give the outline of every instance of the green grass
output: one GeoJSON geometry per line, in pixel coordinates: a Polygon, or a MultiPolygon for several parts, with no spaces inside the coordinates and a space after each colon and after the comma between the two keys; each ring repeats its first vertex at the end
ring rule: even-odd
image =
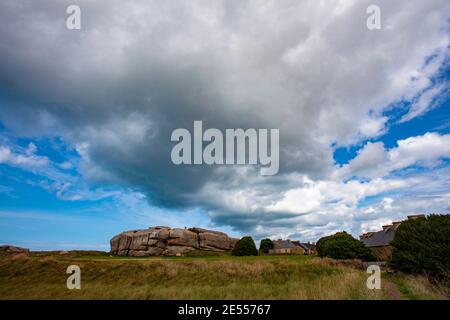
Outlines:
{"type": "MultiPolygon", "coordinates": [[[[367,290],[366,285],[367,274],[365,270],[357,268],[354,262],[340,262],[308,256],[272,256],[244,257],[222,256],[187,257],[153,257],[147,258],[111,257],[107,254],[97,254],[70,253],[66,255],[20,255],[13,257],[0,257],[0,299],[386,299],[393,298],[384,290],[367,290]],[[81,271],[81,290],[68,290],[65,285],[67,277],[66,268],[72,264],[80,265],[81,271]]],[[[421,286],[412,286],[412,280],[399,278],[414,294],[429,294],[425,297],[441,298],[431,287],[421,286]]],[[[410,293],[405,295],[403,290],[402,298],[416,298],[410,293]]],[[[388,282],[393,283],[397,278],[389,274],[388,282]]]]}
{"type": "Polygon", "coordinates": [[[404,299],[413,300],[423,300],[444,299],[448,299],[450,293],[449,288],[442,286],[437,285],[433,285],[423,276],[415,276],[407,275],[400,273],[395,273],[395,274],[387,276],[397,287],[401,294],[404,299]]]}
{"type": "Polygon", "coordinates": [[[197,261],[201,259],[208,261],[276,261],[280,259],[290,261],[303,261],[315,258],[317,256],[309,255],[311,256],[288,255],[273,255],[251,256],[243,256],[219,255],[186,256],[181,257],[171,256],[151,257],[147,257],[113,256],[107,253],[105,253],[100,255],[82,254],[77,255],[72,259],[77,260],[114,260],[118,261],[122,260],[124,261],[137,260],[160,261],[183,261],[188,262],[193,261],[197,261]]]}

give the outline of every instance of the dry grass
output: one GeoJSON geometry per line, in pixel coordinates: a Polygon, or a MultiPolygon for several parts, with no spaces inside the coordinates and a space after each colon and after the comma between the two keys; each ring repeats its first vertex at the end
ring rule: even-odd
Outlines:
{"type": "Polygon", "coordinates": [[[450,295],[450,288],[442,284],[436,285],[431,284],[429,280],[424,276],[416,275],[418,276],[406,275],[397,273],[389,277],[393,280],[391,281],[396,284],[399,290],[406,299],[417,300],[445,299],[449,299],[450,295]]]}
{"type": "Polygon", "coordinates": [[[379,299],[390,298],[383,290],[366,290],[367,275],[363,269],[358,269],[356,262],[336,262],[332,260],[297,256],[283,257],[259,257],[245,258],[223,257],[208,258],[146,259],[79,258],[71,256],[34,256],[18,255],[14,257],[0,257],[0,299],[7,299],[379,299]],[[67,278],[66,269],[69,264],[78,264],[81,269],[81,290],[68,290],[65,285],[67,278]]]}

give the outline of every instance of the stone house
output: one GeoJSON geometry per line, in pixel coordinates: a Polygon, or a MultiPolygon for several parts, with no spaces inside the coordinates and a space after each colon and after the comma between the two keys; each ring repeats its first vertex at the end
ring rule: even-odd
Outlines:
{"type": "MultiPolygon", "coordinates": [[[[392,256],[392,247],[390,243],[394,238],[396,231],[402,222],[403,221],[398,221],[391,224],[382,226],[382,230],[375,232],[369,232],[365,233],[360,236],[360,240],[369,248],[377,259],[381,261],[387,261],[391,260],[392,256]]],[[[417,219],[415,218],[424,217],[424,215],[409,215],[407,220],[417,219]]]]}
{"type": "Polygon", "coordinates": [[[316,245],[313,243],[309,242],[305,243],[301,243],[300,241],[292,241],[295,245],[299,246],[304,250],[304,254],[306,255],[315,254],[317,253],[316,249],[316,245]]]}
{"type": "Polygon", "coordinates": [[[301,255],[305,254],[305,250],[288,239],[289,240],[284,240],[281,239],[273,241],[274,247],[274,248],[269,250],[269,254],[296,254],[301,255]]]}

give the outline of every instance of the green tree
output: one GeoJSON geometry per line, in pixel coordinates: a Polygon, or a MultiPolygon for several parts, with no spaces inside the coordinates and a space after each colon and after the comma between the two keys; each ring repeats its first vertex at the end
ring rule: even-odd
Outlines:
{"type": "Polygon", "coordinates": [[[269,253],[269,250],[274,248],[274,244],[271,239],[265,238],[267,239],[262,239],[261,241],[259,250],[264,253],[269,253]]]}
{"type": "Polygon", "coordinates": [[[394,239],[391,243],[393,250],[392,260],[390,264],[394,269],[409,273],[424,273],[433,281],[445,281],[450,282],[450,215],[430,215],[430,216],[402,222],[396,231],[394,239]]]}
{"type": "Polygon", "coordinates": [[[327,236],[325,236],[319,239],[316,244],[316,249],[319,257],[325,257],[325,253],[324,246],[325,242],[333,236],[331,235],[327,236]]]}
{"type": "Polygon", "coordinates": [[[254,240],[249,236],[247,236],[242,238],[237,242],[232,251],[232,255],[235,256],[245,256],[258,255],[258,254],[254,240]]]}
{"type": "Polygon", "coordinates": [[[366,261],[375,260],[375,258],[372,254],[369,248],[366,247],[364,243],[354,238],[349,234],[344,231],[343,232],[339,232],[333,235],[327,236],[320,239],[319,240],[316,245],[317,250],[320,257],[329,257],[335,259],[360,259],[366,261]]]}

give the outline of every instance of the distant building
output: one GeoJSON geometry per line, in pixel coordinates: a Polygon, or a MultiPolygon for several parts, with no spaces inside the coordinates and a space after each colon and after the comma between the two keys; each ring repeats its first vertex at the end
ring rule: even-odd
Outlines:
{"type": "MultiPolygon", "coordinates": [[[[394,222],[390,225],[386,225],[382,226],[382,230],[377,232],[368,232],[361,235],[360,239],[366,246],[370,248],[372,252],[378,260],[385,261],[389,261],[392,257],[392,247],[390,243],[394,238],[396,231],[402,222],[403,221],[397,221],[399,222],[394,222]]],[[[424,215],[409,215],[407,220],[417,219],[415,218],[424,217],[424,215]]]]}
{"type": "Polygon", "coordinates": [[[309,242],[305,243],[301,243],[300,241],[292,241],[295,245],[299,246],[305,251],[304,254],[306,255],[315,254],[317,253],[316,249],[316,245],[313,243],[309,242]]]}
{"type": "Polygon", "coordinates": [[[269,250],[269,254],[297,254],[301,255],[305,254],[305,250],[301,247],[293,243],[292,241],[279,239],[280,240],[276,240],[272,241],[274,245],[274,248],[269,250]]]}

